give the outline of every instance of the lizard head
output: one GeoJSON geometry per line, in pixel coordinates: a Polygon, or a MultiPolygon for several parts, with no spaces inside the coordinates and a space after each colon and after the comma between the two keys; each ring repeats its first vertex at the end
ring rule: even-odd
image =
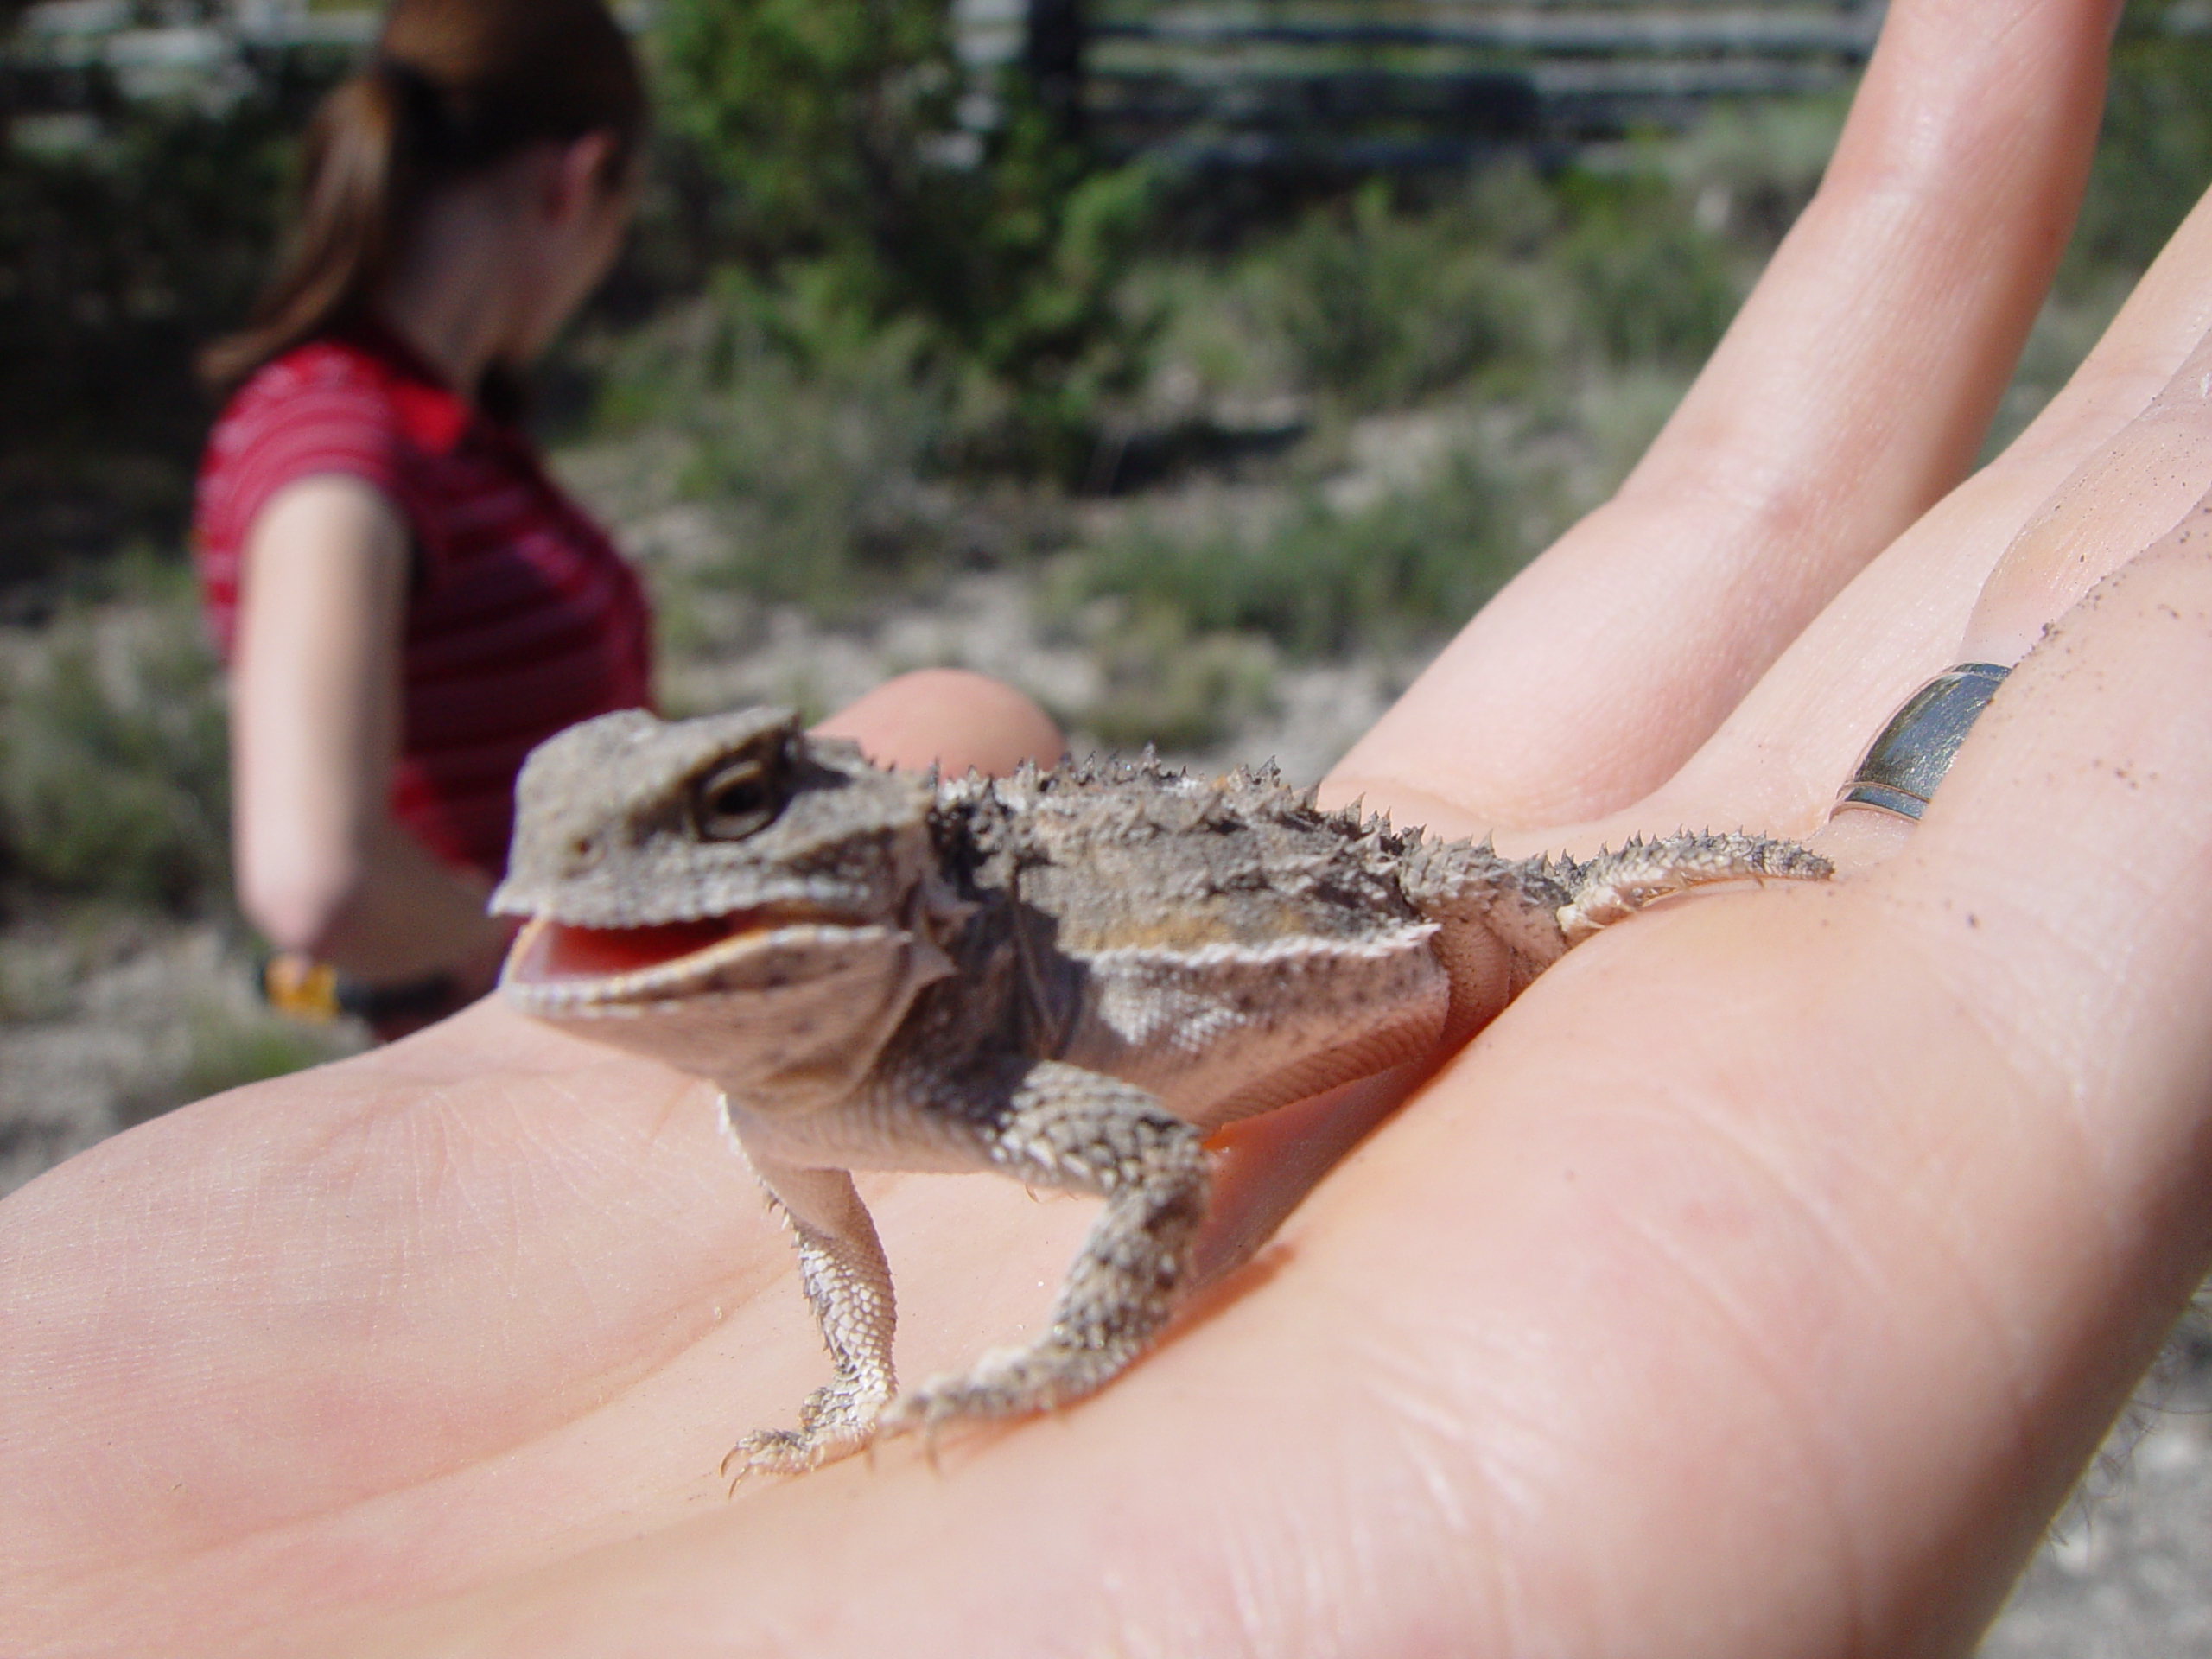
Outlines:
{"type": "Polygon", "coordinates": [[[761,1041],[741,1032],[810,1024],[830,1048],[860,1049],[938,971],[939,952],[907,926],[917,895],[933,887],[930,779],[873,766],[850,741],[807,735],[791,709],[766,708],[669,723],[637,709],[606,715],[560,733],[531,753],[517,782],[516,823],[507,877],[492,898],[494,912],[531,918],[511,952],[501,982],[508,1000],[524,1011],[719,1077],[761,1058],[761,1041]]]}

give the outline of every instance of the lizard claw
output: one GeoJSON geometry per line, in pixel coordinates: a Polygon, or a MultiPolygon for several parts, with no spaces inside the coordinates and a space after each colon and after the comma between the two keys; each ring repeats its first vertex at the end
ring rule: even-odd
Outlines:
{"type": "Polygon", "coordinates": [[[871,1428],[857,1430],[781,1430],[762,1431],[746,1436],[723,1458],[719,1472],[727,1477],[736,1465],[730,1489],[732,1496],[751,1474],[798,1475],[869,1448],[875,1436],[871,1428]]]}
{"type": "Polygon", "coordinates": [[[721,1460],[719,1473],[730,1477],[733,1464],[737,1466],[731,1484],[732,1495],[749,1475],[759,1473],[794,1474],[804,1472],[828,1459],[828,1448],[815,1443],[802,1431],[761,1431],[741,1439],[721,1460]]]}
{"type": "Polygon", "coordinates": [[[832,1384],[817,1391],[802,1408],[800,1428],[758,1431],[741,1439],[722,1459],[719,1473],[728,1477],[733,1465],[738,1465],[731,1493],[752,1473],[800,1474],[870,1447],[879,1431],[880,1398],[861,1396],[848,1385],[832,1384]]]}

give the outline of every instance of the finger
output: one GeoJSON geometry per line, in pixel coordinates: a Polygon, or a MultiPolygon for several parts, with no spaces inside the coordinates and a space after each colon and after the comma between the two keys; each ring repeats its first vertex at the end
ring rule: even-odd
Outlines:
{"type": "MultiPolygon", "coordinates": [[[[1997,1430],[1980,1429],[1978,1460],[1949,1473],[1956,1489],[2019,1493],[2009,1557],[1993,1564],[1999,1582],[2033,1544],[2037,1523],[2060,1502],[2212,1259],[2212,499],[2069,612],[2014,673],[1967,741],[1906,850],[1859,885],[1891,916],[1895,947],[1925,962],[1928,1000],[1958,1009],[2016,1084],[1977,1122],[1937,1109],[1929,1131],[1924,1191],[1942,1273],[1957,1280],[1960,1326],[1978,1331],[1997,1430]]],[[[1910,1033],[1859,1033],[1909,1065],[1910,1033]]],[[[1926,1396],[1955,1389],[1962,1372],[1929,1368],[1926,1396]]]]}
{"type": "MultiPolygon", "coordinates": [[[[2067,386],[2012,446],[1914,525],[1806,630],[1698,755],[1649,798],[1606,819],[1554,834],[1563,845],[1594,844],[1679,823],[1743,824],[1805,837],[1820,827],[1866,746],[1906,698],[1934,675],[1960,661],[2012,662],[2045,624],[2094,581],[2165,530],[2212,481],[2204,375],[2212,365],[2212,194],[2192,212],[2067,386]]],[[[1903,831],[1896,827],[1871,836],[1870,845],[1886,851],[1903,831]]]]}
{"type": "Polygon", "coordinates": [[[1570,822],[1633,800],[1674,772],[1793,638],[1858,569],[1952,486],[1972,460],[2067,235],[2096,130],[2111,6],[2102,0],[2005,5],[1923,0],[1893,7],[1826,179],[1668,429],[1616,499],[1579,525],[1491,603],[1338,770],[1344,792],[1425,793],[1484,824],[1570,822]]]}
{"type": "MultiPolygon", "coordinates": [[[[1583,1452],[1592,1465],[1630,1454],[1637,1406],[1675,1382],[1705,1402],[1736,1398],[1745,1412],[1675,1420],[1663,1454],[1707,1513],[1695,1552],[1669,1556],[1653,1597],[1678,1596],[1681,1618],[1764,1561],[1801,1597],[1783,1629],[1850,1628],[1863,1651],[1961,1651],[1999,1600],[2212,1256],[2212,551],[2196,514],[2062,621],[1999,695],[1904,855],[1849,887],[1785,899],[1751,933],[1712,911],[1677,912],[1643,937],[1578,955],[1538,987],[1487,1082],[1515,1102],[1500,1134],[1529,1153],[1542,1112],[1567,1120],[1549,1167],[1572,1171],[1581,1232],[1614,1215],[1682,1273],[1645,1281],[1641,1307],[1613,1307],[1615,1338],[1639,1352],[1694,1325],[1722,1360],[1632,1365],[1583,1452]],[[1577,1027],[1559,995],[1585,976],[1617,1023],[1696,1030],[1699,1063],[1655,1090],[1589,1072],[1547,1086],[1577,1027]],[[1777,1516],[1772,1494],[1799,1480],[1821,1505],[1777,1516]],[[1695,1122],[1709,1131],[1708,1162],[1681,1131],[1695,1122]]],[[[1663,1492],[1648,1490],[1614,1541],[1611,1560],[1633,1572],[1669,1514],[1663,1492]]],[[[1519,1378],[1502,1410],[1541,1398],[1542,1374],[1519,1378]]]]}
{"type": "Polygon", "coordinates": [[[1577,1594],[1615,1613],[1614,1641],[1643,1653],[1965,1651],[2212,1257],[2212,551],[2195,516],[2063,621],[1999,694],[1904,857],[1851,887],[1775,896],[1680,912],[1573,955],[1517,1005],[1441,1091],[1380,1137],[1370,1161],[1453,1169],[1425,1203],[1400,1190],[1393,1222],[1427,1241],[1452,1205],[1496,1216],[1482,1239],[1452,1238],[1500,1367],[1467,1414],[1510,1425],[1477,1465],[1510,1497],[1516,1528],[1579,1537],[1548,1582],[1522,1567],[1515,1586],[1571,1619],[1577,1594]],[[1452,1160],[1429,1121],[1447,1101],[1471,1137],[1452,1160]],[[1727,1598],[1732,1639],[1714,1641],[1707,1613],[1727,1598]],[[1581,1298],[1590,1329],[1554,1310],[1581,1298]],[[1564,1240],[1565,1264],[1528,1246],[1564,1240]]]}
{"type": "Polygon", "coordinates": [[[2177,524],[2212,484],[2212,334],[2207,334],[2141,414],[2076,468],[2012,541],[1978,598],[1961,645],[1961,659],[2011,665],[2026,653],[2050,623],[2145,545],[2177,524]]]}
{"type": "Polygon", "coordinates": [[[879,686],[819,725],[821,733],[855,739],[877,764],[918,770],[938,765],[948,776],[961,776],[971,768],[993,775],[1007,772],[1026,760],[1049,766],[1065,753],[1065,741],[1050,716],[1024,695],[1001,682],[964,670],[935,669],[909,672],[879,686]]]}
{"type": "MultiPolygon", "coordinates": [[[[2016,671],[1969,736],[1905,856],[1867,880],[1927,932],[1949,941],[1960,957],[1961,985],[2006,1052],[2056,1080],[2068,1103],[2058,1131],[2092,1138],[2097,1155],[2072,1178],[2115,1214],[2147,1210],[2171,1219],[2185,1212],[2191,1248],[2212,1233],[2212,1209],[2201,1203],[2212,1150],[2212,1093],[2200,1085],[2212,1057],[2212,1023],[2203,1017],[2212,973],[2212,495],[2147,550],[2101,584],[2060,621],[2016,671]]],[[[2163,1241],[2134,1229],[2109,1241],[2120,1254],[2158,1249],[2163,1241]]],[[[2177,1284],[2202,1274],[2194,1261],[2162,1274],[2177,1284]]]]}

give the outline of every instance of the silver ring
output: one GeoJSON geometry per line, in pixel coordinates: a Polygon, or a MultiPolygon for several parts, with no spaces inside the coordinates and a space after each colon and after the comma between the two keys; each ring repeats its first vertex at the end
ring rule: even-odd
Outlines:
{"type": "Polygon", "coordinates": [[[1983,662],[1958,665],[1935,677],[1907,700],[1873,741],[1838,798],[1837,807],[1864,805],[1917,821],[1952,763],[1961,741],[2011,670],[1983,662]]]}

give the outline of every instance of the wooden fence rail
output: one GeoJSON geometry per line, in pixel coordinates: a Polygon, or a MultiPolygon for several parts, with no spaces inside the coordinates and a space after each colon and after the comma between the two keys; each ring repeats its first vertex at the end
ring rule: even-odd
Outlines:
{"type": "MultiPolygon", "coordinates": [[[[998,93],[1005,71],[1025,71],[1049,107],[1109,153],[1165,152],[1198,164],[1406,167],[1452,162],[1503,143],[1580,140],[1646,125],[1681,125],[1712,99],[1815,92],[1846,85],[1873,47],[1884,0],[950,0],[955,49],[969,74],[960,118],[967,137],[942,151],[956,161],[1001,118],[998,93]]],[[[186,94],[205,100],[294,62],[320,61],[327,75],[372,35],[375,9],[311,10],[301,0],[233,0],[197,25],[146,26],[154,11],[130,0],[49,0],[26,11],[0,73],[0,105],[14,115],[86,107],[89,89],[104,86],[125,98],[186,94]]],[[[642,24],[649,4],[620,8],[642,24]]]]}
{"type": "Polygon", "coordinates": [[[1503,141],[1587,138],[1647,125],[1681,125],[1709,99],[1822,92],[1847,84],[1871,51],[1885,10],[1883,0],[1667,0],[1588,3],[1562,0],[953,0],[960,50],[982,84],[999,67],[1020,63],[1093,138],[1112,151],[1166,150],[1199,162],[1262,165],[1317,161],[1356,166],[1414,165],[1453,160],[1503,141]]]}

